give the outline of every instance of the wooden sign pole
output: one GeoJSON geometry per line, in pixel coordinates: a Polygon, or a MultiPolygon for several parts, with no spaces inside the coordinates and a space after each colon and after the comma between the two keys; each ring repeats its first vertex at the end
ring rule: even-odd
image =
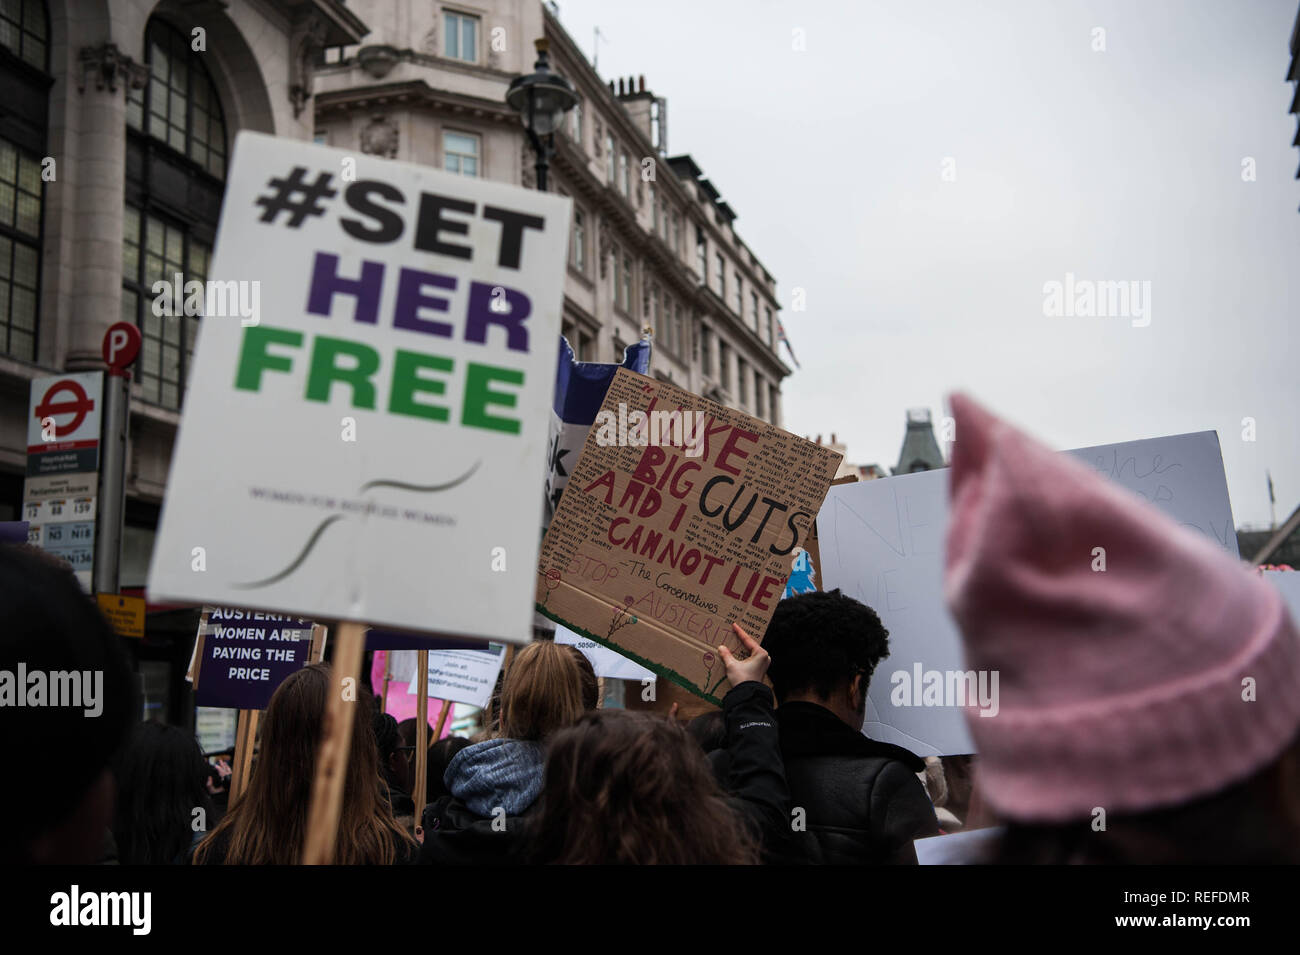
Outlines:
{"type": "Polygon", "coordinates": [[[237,724],[234,764],[230,782],[229,800],[232,805],[236,798],[245,790],[250,775],[257,730],[260,714],[259,710],[240,709],[237,724]]]}
{"type": "Polygon", "coordinates": [[[430,743],[431,746],[441,739],[452,705],[452,701],[448,700],[443,700],[438,722],[434,734],[433,738],[430,743]]]}
{"type": "Polygon", "coordinates": [[[310,639],[308,663],[313,664],[321,662],[323,658],[324,645],[327,629],[323,624],[314,624],[311,631],[312,635],[310,639]]]}
{"type": "Polygon", "coordinates": [[[428,716],[428,650],[421,649],[417,653],[418,700],[416,717],[415,762],[415,776],[413,789],[414,815],[415,824],[420,826],[427,796],[428,716]]]}
{"type": "Polygon", "coordinates": [[[330,864],[334,856],[358,693],[359,672],[364,649],[366,625],[345,620],[339,625],[333,663],[333,686],[328,700],[315,776],[313,783],[302,858],[303,864],[314,865],[330,864]]]}
{"type": "Polygon", "coordinates": [[[392,677],[392,669],[391,650],[384,650],[385,666],[382,691],[381,704],[381,712],[387,712],[387,703],[389,692],[389,688],[392,677]]]}

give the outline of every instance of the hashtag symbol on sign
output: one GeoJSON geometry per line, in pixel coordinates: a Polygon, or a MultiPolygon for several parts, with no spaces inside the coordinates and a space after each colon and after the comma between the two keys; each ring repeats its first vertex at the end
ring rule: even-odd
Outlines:
{"type": "Polygon", "coordinates": [[[308,184],[305,177],[308,171],[305,167],[298,166],[293,168],[287,178],[271,178],[267,187],[275,193],[259,197],[255,203],[264,209],[259,222],[275,222],[282,211],[289,212],[288,227],[299,228],[309,215],[323,215],[326,210],[319,200],[336,197],[337,192],[330,187],[332,175],[321,171],[314,183],[308,184]]]}

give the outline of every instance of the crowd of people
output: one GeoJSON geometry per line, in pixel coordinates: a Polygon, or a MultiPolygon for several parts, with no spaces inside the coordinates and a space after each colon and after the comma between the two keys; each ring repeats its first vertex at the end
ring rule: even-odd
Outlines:
{"type": "MultiPolygon", "coordinates": [[[[414,818],[416,724],[383,714],[370,694],[357,697],[334,858],[340,864],[914,864],[918,839],[996,824],[970,861],[1007,863],[1300,862],[1300,636],[1278,593],[1231,558],[1077,463],[1051,452],[959,397],[944,588],[972,668],[1001,674],[999,715],[968,720],[979,752],[972,785],[966,760],[926,759],[863,734],[869,686],[890,649],[890,636],[874,609],[838,591],[807,593],[779,601],[761,645],[736,627],[745,653],[718,648],[731,687],[718,710],[692,719],[602,707],[592,666],[577,649],[542,639],[519,649],[503,674],[485,739],[429,739],[424,813],[414,818]],[[1089,568],[1094,546],[1107,547],[1110,570],[1089,568]]],[[[102,712],[90,719],[79,709],[5,705],[0,720],[18,766],[39,768],[44,787],[0,786],[0,809],[13,821],[0,836],[0,858],[9,863],[290,864],[300,861],[332,677],[329,664],[312,664],[285,678],[267,705],[248,787],[221,812],[220,786],[193,737],[178,728],[137,722],[131,675],[117,638],[65,566],[21,544],[0,546],[0,670],[102,672],[102,712]]]]}

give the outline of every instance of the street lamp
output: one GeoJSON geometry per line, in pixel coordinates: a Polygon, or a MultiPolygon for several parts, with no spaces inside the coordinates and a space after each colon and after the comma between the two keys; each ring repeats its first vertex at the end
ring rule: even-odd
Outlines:
{"type": "Polygon", "coordinates": [[[554,134],[563,122],[564,116],[578,101],[572,85],[564,76],[550,71],[548,60],[548,40],[542,38],[534,41],[538,56],[533,73],[517,77],[511,83],[505,98],[508,105],[519,113],[536,156],[537,190],[547,191],[547,171],[550,157],[554,151],[554,134]]]}

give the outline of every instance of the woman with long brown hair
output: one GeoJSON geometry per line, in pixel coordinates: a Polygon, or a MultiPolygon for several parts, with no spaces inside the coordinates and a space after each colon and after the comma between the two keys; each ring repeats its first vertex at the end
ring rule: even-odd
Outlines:
{"type": "Polygon", "coordinates": [[[588,712],[573,726],[556,734],[549,747],[542,804],[530,831],[529,862],[567,864],[750,864],[760,862],[760,844],[789,826],[789,800],[778,743],[771,690],[761,682],[771,659],[758,643],[736,627],[750,654],[743,660],[736,659],[725,646],[719,648],[732,688],[723,700],[730,760],[729,795],[724,793],[702,749],[678,723],[650,715],[617,710],[588,712]]]}
{"type": "MultiPolygon", "coordinates": [[[[263,719],[259,756],[248,787],[209,836],[195,849],[194,864],[298,864],[303,848],[310,797],[331,683],[329,664],[315,664],[294,673],[283,682],[271,698],[263,719]]],[[[337,864],[401,864],[413,861],[417,846],[396,823],[381,790],[377,750],[372,727],[369,697],[362,695],[352,726],[352,736],[334,859],[337,864]]]]}

